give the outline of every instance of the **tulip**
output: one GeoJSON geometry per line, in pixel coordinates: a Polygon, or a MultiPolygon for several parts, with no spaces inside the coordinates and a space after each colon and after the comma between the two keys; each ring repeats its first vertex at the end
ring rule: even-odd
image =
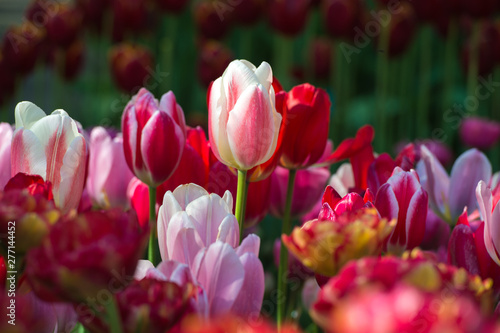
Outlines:
{"type": "Polygon", "coordinates": [[[269,20],[272,27],[279,32],[287,36],[293,37],[299,34],[303,30],[307,20],[310,4],[310,0],[271,0],[268,4],[269,8],[268,9],[269,20]]]}
{"type": "MultiPolygon", "coordinates": [[[[229,29],[231,23],[230,20],[231,16],[228,11],[225,11],[224,8],[220,8],[220,3],[213,0],[203,0],[196,3],[193,10],[193,14],[198,33],[205,38],[219,40],[225,36],[229,29]]],[[[222,4],[223,7],[226,4],[222,4]]]]}
{"type": "Polygon", "coordinates": [[[45,30],[36,27],[30,22],[25,22],[20,26],[13,27],[8,29],[4,36],[2,48],[2,54],[8,64],[14,68],[16,72],[23,75],[27,74],[33,70],[36,64],[40,51],[42,43],[46,36],[45,30]]]}
{"type": "MultiPolygon", "coordinates": [[[[310,211],[321,198],[331,172],[326,168],[310,168],[297,171],[297,174],[293,189],[293,193],[291,211],[291,216],[296,217],[300,217],[310,211]]],[[[289,176],[289,170],[278,166],[271,176],[270,199],[269,205],[271,214],[276,217],[282,218],[285,213],[285,205],[287,189],[287,185],[289,176]]]]}
{"type": "Polygon", "coordinates": [[[327,276],[333,276],[350,260],[372,255],[379,255],[387,238],[394,227],[394,222],[390,222],[386,219],[380,219],[375,209],[369,208],[354,214],[343,215],[334,221],[322,220],[313,220],[306,223],[300,228],[296,227],[290,236],[282,235],[282,240],[287,248],[307,267],[316,273],[327,276]]]}
{"type": "Polygon", "coordinates": [[[280,161],[282,166],[289,169],[305,168],[314,164],[322,157],[327,143],[331,103],[328,94],[323,90],[308,84],[305,84],[295,87],[289,92],[286,101],[286,105],[287,109],[285,118],[281,160],[280,161]]]}
{"type": "Polygon", "coordinates": [[[177,167],[180,161],[186,140],[186,131],[183,110],[177,103],[174,95],[171,91],[162,96],[160,103],[154,99],[153,95],[145,89],[141,89],[126,106],[122,119],[123,145],[126,161],[131,171],[142,181],[148,185],[156,187],[169,178],[177,167]]]}
{"type": "Polygon", "coordinates": [[[233,199],[231,193],[227,190],[222,198],[216,194],[210,194],[198,185],[190,184],[179,187],[172,192],[168,191],[165,195],[158,214],[158,237],[162,261],[173,260],[191,265],[197,253],[202,249],[219,240],[228,243],[234,248],[239,245],[239,231],[238,222],[232,213],[233,199]]]}
{"type": "Polygon", "coordinates": [[[67,4],[59,4],[56,11],[49,15],[45,13],[47,18],[48,18],[46,26],[47,31],[47,35],[50,41],[56,45],[66,47],[76,40],[80,31],[83,18],[81,13],[77,7],[73,7],[67,4]]]}
{"type": "Polygon", "coordinates": [[[315,79],[320,80],[328,80],[332,71],[331,70],[333,64],[332,53],[332,49],[330,40],[326,38],[318,38],[311,41],[309,57],[310,61],[310,69],[311,69],[315,79]]]}
{"type": "Polygon", "coordinates": [[[11,125],[7,123],[0,123],[0,189],[4,188],[11,176],[11,143],[13,135],[13,130],[11,125]]]}
{"type": "Polygon", "coordinates": [[[90,150],[87,181],[86,188],[91,199],[98,205],[105,208],[120,206],[126,208],[128,204],[126,192],[133,175],[127,165],[123,151],[123,141],[121,133],[115,135],[102,127],[96,127],[91,130],[89,144],[90,150]]]}
{"type": "Polygon", "coordinates": [[[468,146],[475,147],[479,149],[486,149],[490,148],[496,144],[500,138],[500,123],[479,118],[466,118],[462,123],[460,129],[460,135],[462,142],[468,146]]]}
{"type": "Polygon", "coordinates": [[[493,207],[493,200],[491,190],[487,186],[485,182],[481,180],[478,184],[476,190],[476,195],[479,206],[479,210],[484,220],[484,243],[488,253],[493,260],[500,266],[500,261],[498,251],[500,245],[499,238],[498,222],[500,217],[500,204],[496,203],[493,207]]]}
{"type": "Polygon", "coordinates": [[[234,21],[237,24],[248,26],[255,24],[260,18],[264,12],[266,3],[266,1],[262,0],[251,0],[247,1],[242,1],[235,4],[233,12],[231,14],[234,21]]]}
{"type": "Polygon", "coordinates": [[[272,68],[265,62],[258,68],[247,61],[234,60],[228,67],[222,76],[215,81],[208,92],[209,120],[209,136],[213,151],[216,157],[223,163],[239,170],[248,170],[269,160],[276,149],[280,125],[282,117],[275,109],[275,94],[272,85],[272,68]]]}
{"type": "Polygon", "coordinates": [[[116,85],[125,93],[134,93],[147,84],[147,82],[151,76],[152,69],[154,68],[154,58],[152,54],[148,49],[141,46],[137,46],[127,43],[123,43],[115,46],[111,49],[109,58],[111,74],[116,85]]]}
{"type": "Polygon", "coordinates": [[[128,186],[127,191],[127,196],[130,206],[136,213],[140,226],[143,227],[147,226],[149,222],[149,190],[148,186],[135,177],[133,177],[128,186]]]}
{"type": "Polygon", "coordinates": [[[109,0],[77,0],[76,3],[77,7],[83,12],[84,24],[86,26],[92,26],[98,28],[96,29],[101,29],[104,14],[108,9],[110,2],[109,0]]]}
{"type": "Polygon", "coordinates": [[[394,253],[401,253],[406,250],[410,250],[421,244],[424,237],[426,227],[426,223],[428,202],[428,193],[421,187],[417,174],[414,170],[406,172],[397,167],[387,182],[378,190],[375,202],[375,206],[378,210],[381,216],[390,219],[396,219],[397,223],[395,228],[389,237],[387,247],[388,251],[394,253]]]}
{"type": "Polygon", "coordinates": [[[350,38],[353,34],[353,30],[357,23],[362,9],[362,6],[359,0],[352,1],[346,0],[327,0],[322,2],[322,11],[324,18],[325,27],[328,33],[334,37],[339,38],[350,38]]]}
{"type": "Polygon", "coordinates": [[[123,213],[117,209],[99,212],[88,212],[76,217],[69,216],[52,227],[49,233],[40,246],[30,251],[26,258],[26,275],[29,283],[39,298],[48,301],[61,301],[78,303],[88,301],[103,290],[108,290],[111,281],[121,280],[113,285],[113,289],[117,291],[126,286],[125,282],[133,276],[138,260],[143,254],[148,233],[146,229],[141,230],[134,215],[123,213]]]}
{"type": "Polygon", "coordinates": [[[450,235],[450,228],[448,224],[443,220],[436,215],[432,210],[428,209],[427,214],[427,218],[425,224],[425,228],[426,226],[424,237],[419,247],[424,250],[434,251],[438,252],[447,247],[449,243],[450,235]]]}
{"type": "Polygon", "coordinates": [[[342,197],[346,196],[351,188],[355,186],[353,173],[352,166],[348,163],[344,163],[339,167],[334,175],[332,175],[328,183],[338,194],[342,197]]]}
{"type": "Polygon", "coordinates": [[[11,155],[12,167],[11,174],[14,175],[20,172],[39,175],[45,180],[51,182],[56,205],[66,212],[78,206],[83,189],[87,156],[87,149],[84,137],[79,133],[76,122],[63,110],[57,110],[47,116],[42,110],[32,103],[28,102],[21,102],[16,107],[15,113],[16,123],[16,129],[13,136],[11,155]]]}
{"type": "Polygon", "coordinates": [[[224,71],[228,66],[234,57],[230,49],[223,45],[223,44],[216,41],[207,41],[201,46],[201,50],[198,54],[198,63],[197,67],[198,71],[198,76],[202,84],[207,87],[215,80],[222,75],[224,71]]]}

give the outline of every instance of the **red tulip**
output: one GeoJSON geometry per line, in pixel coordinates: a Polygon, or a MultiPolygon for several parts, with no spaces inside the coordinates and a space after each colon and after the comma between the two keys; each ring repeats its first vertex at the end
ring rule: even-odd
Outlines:
{"type": "Polygon", "coordinates": [[[227,32],[231,23],[231,17],[230,13],[220,9],[218,5],[219,4],[218,0],[203,0],[196,3],[193,11],[194,19],[198,32],[202,36],[208,39],[221,39],[227,32]]]}
{"type": "Polygon", "coordinates": [[[154,66],[154,60],[153,56],[149,50],[141,46],[136,46],[128,43],[124,43],[115,46],[111,49],[109,58],[112,77],[119,88],[126,93],[134,93],[142,87],[147,85],[148,81],[151,77],[154,66]]]}
{"type": "Polygon", "coordinates": [[[397,56],[405,52],[413,41],[415,32],[417,28],[417,22],[415,13],[413,7],[409,3],[403,2],[400,5],[397,11],[392,15],[389,27],[389,34],[388,54],[391,56],[397,56]]]}
{"type": "Polygon", "coordinates": [[[46,25],[48,39],[54,44],[66,47],[75,41],[80,31],[83,18],[82,14],[77,7],[73,7],[67,4],[59,4],[56,11],[53,13],[47,13],[47,17],[48,19],[46,25]]]}
{"type": "Polygon", "coordinates": [[[303,30],[307,20],[310,4],[310,0],[270,0],[268,3],[268,12],[270,24],[274,29],[283,34],[289,36],[296,36],[303,30]]]}
{"type": "Polygon", "coordinates": [[[225,70],[233,59],[233,55],[230,49],[225,46],[221,43],[216,41],[209,41],[202,44],[201,50],[198,55],[198,76],[203,85],[207,87],[214,81],[223,74],[225,70]]]}
{"type": "Polygon", "coordinates": [[[41,46],[46,34],[45,29],[37,27],[27,20],[22,25],[9,28],[4,36],[2,49],[2,53],[5,60],[15,71],[22,75],[27,74],[33,70],[39,55],[41,46]]]}
{"type": "Polygon", "coordinates": [[[286,115],[283,122],[284,126],[284,130],[280,163],[285,168],[292,169],[305,168],[314,164],[323,156],[328,137],[331,102],[327,92],[321,89],[308,84],[305,84],[295,87],[289,92],[286,101],[286,115]]]}
{"type": "Polygon", "coordinates": [[[251,25],[256,23],[262,15],[265,9],[266,4],[266,0],[247,0],[237,2],[234,6],[231,14],[235,23],[243,25],[251,25]]]}
{"type": "Polygon", "coordinates": [[[114,24],[114,28],[122,28],[127,31],[136,31],[142,29],[145,25],[147,21],[147,0],[113,0],[112,5],[113,3],[114,24]]]}
{"type": "Polygon", "coordinates": [[[123,145],[127,163],[131,171],[142,181],[150,186],[158,186],[172,175],[180,161],[186,141],[186,131],[183,110],[177,103],[174,95],[171,91],[163,95],[159,104],[150,92],[143,88],[132,99],[125,108],[122,119],[123,145]]]}
{"type": "Polygon", "coordinates": [[[326,0],[322,2],[322,11],[327,32],[334,37],[341,38],[346,38],[351,36],[354,28],[357,23],[362,7],[362,5],[359,0],[326,0]]]}
{"type": "Polygon", "coordinates": [[[139,258],[143,255],[149,230],[141,230],[134,215],[125,214],[117,210],[109,210],[100,212],[89,212],[73,218],[68,217],[55,225],[39,247],[31,250],[26,257],[26,273],[27,279],[37,296],[46,301],[85,302],[94,297],[103,290],[110,292],[107,288],[113,288],[114,292],[123,288],[131,281],[139,258]]]}
{"type": "Polygon", "coordinates": [[[325,38],[317,38],[312,41],[310,45],[310,64],[314,77],[319,80],[327,80],[330,76],[332,64],[332,52],[331,41],[325,38]]]}
{"type": "Polygon", "coordinates": [[[397,219],[396,227],[390,236],[387,245],[388,251],[395,253],[401,253],[406,250],[410,250],[418,246],[422,242],[425,232],[425,225],[427,216],[428,202],[428,196],[426,191],[421,187],[418,176],[414,170],[407,172],[397,167],[387,182],[381,186],[377,193],[375,204],[381,216],[390,219],[397,219]]]}

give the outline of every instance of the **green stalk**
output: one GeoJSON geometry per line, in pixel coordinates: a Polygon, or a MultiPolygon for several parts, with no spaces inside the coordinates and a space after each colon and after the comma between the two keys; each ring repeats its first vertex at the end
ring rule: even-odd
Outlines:
{"type": "Polygon", "coordinates": [[[236,209],[235,215],[239,224],[240,234],[240,244],[243,238],[244,222],[246,206],[246,202],[248,191],[248,184],[246,180],[247,176],[247,170],[238,170],[238,182],[237,189],[236,206],[235,211],[236,209]]]}
{"type": "Polygon", "coordinates": [[[150,235],[148,247],[148,259],[152,262],[155,267],[157,263],[156,254],[158,246],[156,236],[157,231],[156,218],[156,186],[149,186],[149,199],[150,231],[150,235]]]}
{"type": "MultiPolygon", "coordinates": [[[[285,319],[286,311],[287,274],[288,268],[288,252],[283,242],[281,242],[279,267],[278,276],[278,289],[277,312],[277,317],[278,329],[280,329],[285,319]]],[[[290,235],[291,231],[291,212],[293,192],[297,170],[293,169],[289,171],[289,175],[287,191],[285,208],[282,229],[282,234],[290,235]]]]}
{"type": "Polygon", "coordinates": [[[432,61],[431,45],[432,39],[432,31],[430,27],[424,26],[421,31],[420,47],[419,86],[417,106],[417,135],[423,138],[423,137],[427,136],[427,124],[429,121],[430,80],[432,61]]]}
{"type": "Polygon", "coordinates": [[[174,65],[176,39],[178,27],[178,17],[174,15],[168,15],[163,19],[162,30],[162,36],[160,46],[160,58],[158,60],[162,66],[162,70],[168,71],[169,75],[165,78],[164,78],[162,82],[158,82],[158,86],[161,87],[159,94],[160,95],[170,90],[174,90],[172,84],[174,65]]]}
{"type": "Polygon", "coordinates": [[[110,330],[111,333],[121,333],[123,332],[121,320],[120,316],[115,299],[111,297],[110,301],[105,304],[107,316],[107,322],[109,326],[110,330]]]}
{"type": "Polygon", "coordinates": [[[276,71],[276,76],[286,91],[291,87],[291,82],[289,72],[291,65],[293,61],[292,54],[293,56],[293,39],[276,33],[273,54],[273,62],[272,66],[276,71]]]}
{"type": "Polygon", "coordinates": [[[410,48],[403,57],[402,62],[400,74],[399,94],[400,102],[400,109],[398,115],[399,125],[397,126],[399,133],[399,138],[404,140],[405,139],[410,139],[410,132],[409,128],[410,123],[406,115],[410,112],[412,105],[410,100],[411,96],[410,90],[411,91],[412,69],[414,65],[414,54],[413,47],[410,48]]]}
{"type": "MultiPolygon", "coordinates": [[[[472,33],[469,50],[469,59],[467,81],[467,96],[475,96],[475,92],[477,84],[478,75],[479,69],[479,44],[481,29],[481,22],[482,21],[478,20],[473,23],[472,33]]],[[[478,112],[475,109],[474,112],[478,112]]]]}
{"type": "Polygon", "coordinates": [[[445,49],[444,66],[444,84],[442,102],[443,103],[441,107],[443,111],[451,107],[452,103],[453,103],[452,99],[454,84],[454,77],[455,79],[454,70],[456,65],[455,60],[457,56],[457,51],[456,47],[458,44],[458,24],[457,20],[453,18],[450,22],[448,26],[448,35],[446,41],[445,49]]]}
{"type": "Polygon", "coordinates": [[[377,102],[376,123],[376,127],[378,142],[378,150],[383,151],[385,148],[386,130],[386,118],[385,109],[387,105],[388,79],[388,49],[390,33],[390,27],[381,25],[381,33],[378,46],[378,51],[376,72],[377,78],[377,102]]]}

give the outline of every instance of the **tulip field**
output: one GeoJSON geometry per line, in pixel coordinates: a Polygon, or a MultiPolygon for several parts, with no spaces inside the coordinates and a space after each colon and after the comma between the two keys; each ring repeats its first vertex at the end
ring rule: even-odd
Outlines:
{"type": "MultiPolygon", "coordinates": [[[[31,0],[19,15],[0,11],[0,19],[18,22],[0,31],[0,297],[0,333],[386,333],[500,333],[500,0],[31,0]]],[[[8,0],[7,9],[20,4],[8,0]]]]}

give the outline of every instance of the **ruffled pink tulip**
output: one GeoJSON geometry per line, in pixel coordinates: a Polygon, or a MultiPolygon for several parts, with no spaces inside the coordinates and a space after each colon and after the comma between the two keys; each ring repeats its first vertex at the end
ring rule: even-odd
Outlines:
{"type": "Polygon", "coordinates": [[[128,207],[127,192],[127,187],[134,176],[127,165],[123,151],[123,140],[121,134],[113,135],[102,127],[96,127],[91,131],[89,144],[90,150],[87,181],[86,186],[87,191],[91,199],[98,205],[105,208],[110,207],[128,207]]]}
{"type": "Polygon", "coordinates": [[[421,160],[417,165],[417,170],[422,186],[429,195],[429,200],[430,208],[440,217],[449,223],[454,224],[463,211],[465,206],[470,213],[478,208],[474,190],[480,180],[490,181],[492,174],[492,167],[487,157],[481,152],[476,149],[470,149],[459,156],[452,167],[451,176],[449,176],[444,168],[434,155],[424,146],[421,146],[421,160]]]}
{"type": "Polygon", "coordinates": [[[233,197],[227,190],[222,198],[216,194],[210,194],[200,186],[193,184],[180,186],[172,192],[168,191],[164,197],[163,204],[160,208],[158,216],[158,239],[162,260],[173,260],[191,265],[197,253],[202,249],[219,240],[228,243],[234,248],[239,245],[239,231],[238,222],[232,213],[233,197]]]}
{"type": "Polygon", "coordinates": [[[422,241],[425,233],[428,203],[428,193],[421,187],[417,174],[414,170],[406,172],[397,167],[391,177],[386,184],[382,185],[377,193],[375,205],[381,216],[390,219],[396,219],[397,223],[395,228],[388,239],[387,248],[389,252],[396,253],[402,253],[403,251],[412,249],[419,245],[422,241]]]}
{"type": "MultiPolygon", "coordinates": [[[[321,198],[330,175],[328,168],[316,168],[302,169],[297,171],[292,200],[292,216],[299,217],[310,211],[321,198]]],[[[289,170],[282,167],[277,167],[271,176],[271,188],[270,213],[277,217],[282,217],[284,216],[289,170]]]]}
{"type": "Polygon", "coordinates": [[[150,186],[158,186],[172,175],[178,165],[182,155],[186,140],[186,130],[183,110],[177,103],[174,95],[171,91],[163,95],[159,103],[150,92],[143,88],[132,99],[125,108],[122,119],[123,145],[127,164],[137,178],[150,186]]]}
{"type": "Polygon", "coordinates": [[[51,181],[55,204],[63,210],[67,211],[78,206],[83,189],[85,177],[85,170],[87,159],[87,149],[84,137],[79,133],[76,122],[63,110],[57,110],[47,116],[42,110],[32,103],[28,102],[20,102],[15,109],[16,127],[12,141],[11,159],[12,163],[11,175],[13,176],[20,172],[42,176],[45,181],[51,181]]]}
{"type": "Polygon", "coordinates": [[[3,189],[11,177],[11,143],[13,134],[13,130],[11,125],[7,123],[0,123],[0,189],[3,189]]]}
{"type": "Polygon", "coordinates": [[[269,160],[272,156],[276,149],[282,116],[275,109],[275,93],[272,85],[273,81],[272,70],[268,63],[264,62],[257,68],[249,62],[244,60],[234,60],[228,67],[222,76],[215,81],[210,88],[208,94],[209,124],[209,138],[214,154],[222,163],[240,170],[248,170],[269,160]]]}

